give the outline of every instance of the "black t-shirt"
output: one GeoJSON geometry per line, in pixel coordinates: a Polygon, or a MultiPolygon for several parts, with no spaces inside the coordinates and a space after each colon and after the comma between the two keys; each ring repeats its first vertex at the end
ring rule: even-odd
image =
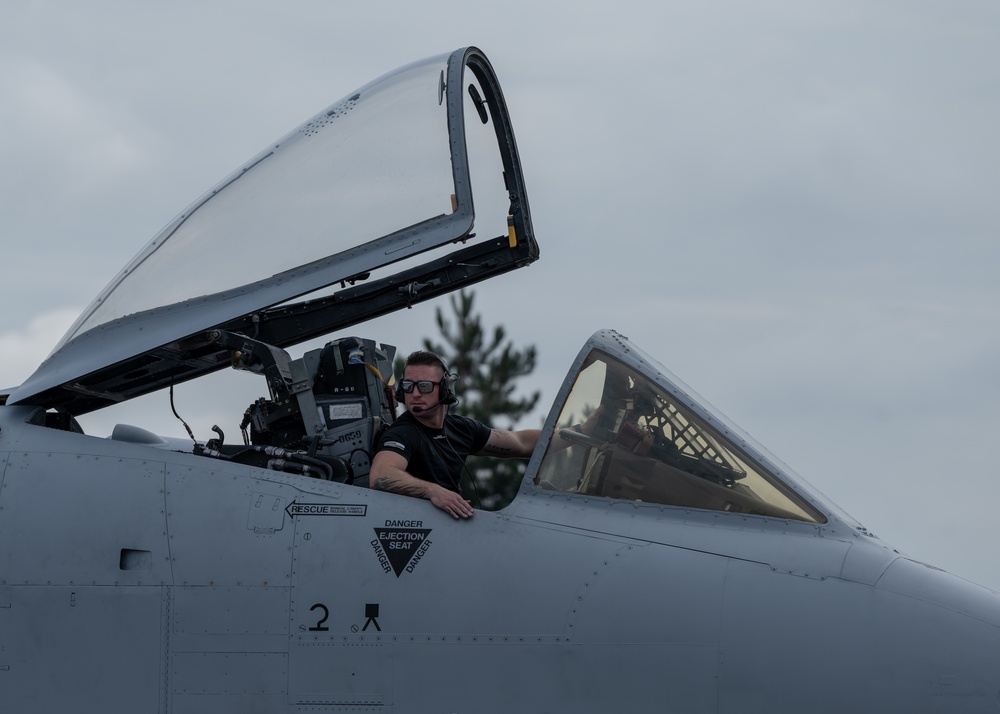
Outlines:
{"type": "Polygon", "coordinates": [[[408,462],[406,470],[415,477],[437,484],[461,494],[460,483],[466,457],[479,452],[485,446],[491,435],[491,429],[482,423],[467,417],[456,415],[446,415],[443,429],[432,429],[420,423],[409,412],[405,412],[380,436],[377,451],[387,450],[402,455],[408,462]]]}

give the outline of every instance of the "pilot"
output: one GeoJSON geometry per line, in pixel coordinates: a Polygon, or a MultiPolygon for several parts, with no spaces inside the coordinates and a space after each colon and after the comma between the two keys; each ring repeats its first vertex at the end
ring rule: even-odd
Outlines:
{"type": "Polygon", "coordinates": [[[474,512],[470,502],[461,495],[460,481],[466,458],[470,455],[522,458],[530,456],[539,438],[539,430],[510,431],[491,428],[474,419],[448,413],[447,407],[459,402],[452,389],[455,378],[439,355],[426,351],[415,351],[407,358],[402,379],[397,387],[397,399],[405,404],[407,410],[381,435],[371,467],[370,482],[373,488],[427,499],[454,518],[470,518],[474,512]]]}

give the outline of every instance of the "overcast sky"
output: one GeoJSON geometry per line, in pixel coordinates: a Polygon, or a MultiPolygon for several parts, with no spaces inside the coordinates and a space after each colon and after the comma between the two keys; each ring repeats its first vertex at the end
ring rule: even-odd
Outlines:
{"type": "MultiPolygon", "coordinates": [[[[0,6],[0,224],[4,273],[0,288],[0,386],[17,385],[29,375],[77,315],[137,250],[190,202],[269,143],[353,89],[407,62],[469,45],[482,47],[498,72],[517,133],[542,260],[477,289],[477,304],[487,324],[503,323],[517,345],[537,344],[541,364],[524,389],[541,389],[548,405],[582,342],[598,328],[613,327],[649,352],[854,517],[902,552],[1000,590],[1000,560],[995,550],[1000,478],[995,445],[1000,427],[1000,199],[1000,4],[992,1],[668,2],[378,2],[353,4],[313,1],[37,2],[6,0],[0,6]]],[[[432,305],[359,327],[356,333],[409,350],[435,331],[432,305]]],[[[126,420],[179,434],[163,395],[154,395],[126,420]]],[[[203,438],[218,415],[193,411],[188,419],[203,438]]],[[[90,433],[107,434],[117,415],[83,422],[90,433]]],[[[182,412],[198,402],[195,387],[177,390],[182,412]]]]}

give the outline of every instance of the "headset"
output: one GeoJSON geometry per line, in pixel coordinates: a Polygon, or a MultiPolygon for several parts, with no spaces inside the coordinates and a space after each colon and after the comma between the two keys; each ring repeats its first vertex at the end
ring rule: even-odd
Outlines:
{"type": "MultiPolygon", "coordinates": [[[[444,374],[439,383],[439,402],[434,407],[439,405],[452,406],[459,403],[459,399],[454,390],[454,385],[460,376],[452,373],[442,358],[431,352],[422,351],[411,354],[408,358],[403,371],[404,375],[406,367],[410,365],[410,359],[419,356],[421,360],[425,359],[435,363],[442,368],[444,374]]],[[[405,404],[402,383],[402,378],[396,386],[395,395],[396,401],[400,404],[405,404]]]]}

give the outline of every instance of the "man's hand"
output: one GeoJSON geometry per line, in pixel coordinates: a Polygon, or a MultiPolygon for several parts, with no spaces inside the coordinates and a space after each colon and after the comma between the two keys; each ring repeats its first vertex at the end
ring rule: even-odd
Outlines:
{"type": "Polygon", "coordinates": [[[470,501],[463,499],[461,495],[443,487],[437,484],[432,484],[428,483],[429,499],[435,506],[449,514],[456,519],[463,518],[467,519],[473,516],[474,512],[470,501]]]}

